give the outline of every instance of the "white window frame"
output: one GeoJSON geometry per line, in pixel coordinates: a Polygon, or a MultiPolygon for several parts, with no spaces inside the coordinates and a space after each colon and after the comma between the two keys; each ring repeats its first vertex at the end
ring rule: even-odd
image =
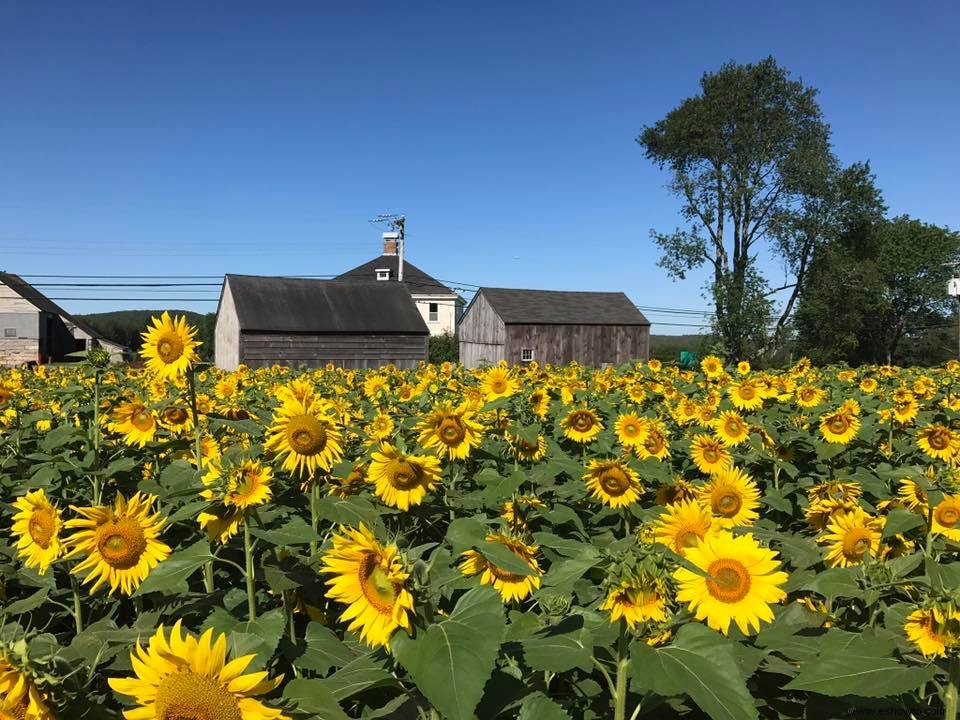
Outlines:
{"type": "Polygon", "coordinates": [[[387,268],[380,268],[375,270],[376,276],[377,281],[386,281],[390,279],[390,270],[387,268]]]}
{"type": "Polygon", "coordinates": [[[18,338],[18,333],[16,328],[4,328],[3,337],[8,338],[18,338]]]}
{"type": "Polygon", "coordinates": [[[520,358],[521,362],[531,362],[534,360],[535,356],[534,348],[521,348],[520,358]]]}
{"type": "Polygon", "coordinates": [[[428,322],[439,322],[439,303],[433,302],[428,302],[428,322]]]}

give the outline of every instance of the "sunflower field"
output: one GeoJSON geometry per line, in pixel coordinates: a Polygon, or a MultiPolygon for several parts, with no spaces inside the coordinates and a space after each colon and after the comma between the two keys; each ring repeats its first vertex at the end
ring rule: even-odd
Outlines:
{"type": "Polygon", "coordinates": [[[599,370],[575,365],[467,368],[447,363],[406,370],[243,368],[227,373],[198,363],[194,329],[164,314],[144,332],[144,368],[109,366],[96,350],[76,365],[0,371],[0,719],[240,720],[381,718],[447,719],[825,718],[891,714],[956,718],[960,665],[960,363],[937,369],[812,367],[802,360],[789,369],[762,372],[707,356],[695,372],[650,362],[599,370]]]}

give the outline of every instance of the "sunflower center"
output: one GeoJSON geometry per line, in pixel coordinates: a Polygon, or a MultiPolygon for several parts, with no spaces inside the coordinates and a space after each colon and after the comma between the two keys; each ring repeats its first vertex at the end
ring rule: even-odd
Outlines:
{"type": "Polygon", "coordinates": [[[603,470],[599,477],[599,482],[604,491],[609,495],[616,496],[622,495],[629,489],[631,484],[628,475],[621,469],[617,467],[613,467],[603,470]]]}
{"type": "Polygon", "coordinates": [[[164,417],[165,421],[171,424],[177,425],[185,423],[189,417],[186,409],[177,407],[167,408],[164,412],[164,417]]]}
{"type": "Polygon", "coordinates": [[[180,358],[183,353],[184,346],[182,341],[176,334],[169,334],[160,338],[156,347],[158,356],[166,363],[170,363],[175,361],[180,358]]]}
{"type": "Polygon", "coordinates": [[[390,579],[386,571],[381,567],[379,556],[373,553],[366,553],[360,563],[358,569],[359,583],[365,598],[382,614],[392,614],[395,604],[397,591],[396,586],[390,579]]]}
{"type": "Polygon", "coordinates": [[[236,697],[215,679],[201,676],[193,672],[188,671],[171,674],[163,678],[158,685],[154,710],[155,720],[242,720],[243,715],[238,705],[236,697]]]}
{"type": "Polygon", "coordinates": [[[706,461],[710,463],[716,463],[719,459],[719,454],[718,449],[712,446],[708,446],[703,449],[703,457],[706,461]]]}
{"type": "Polygon", "coordinates": [[[292,417],[288,422],[286,432],[288,441],[294,452],[300,455],[310,456],[318,454],[327,446],[327,433],[321,422],[314,415],[304,414],[292,417]]]}
{"type": "Polygon", "coordinates": [[[849,429],[850,425],[849,421],[845,415],[839,414],[831,417],[828,423],[828,428],[831,433],[838,435],[844,434],[849,429]]]}
{"type": "Polygon", "coordinates": [[[574,413],[571,419],[571,424],[574,429],[580,432],[587,432],[593,427],[594,423],[592,415],[588,412],[580,411],[574,413]]]}
{"type": "Polygon", "coordinates": [[[154,425],[153,415],[144,408],[142,408],[131,417],[131,423],[134,427],[143,432],[146,432],[152,429],[154,425]]]}
{"type": "Polygon", "coordinates": [[[696,547],[700,538],[699,534],[692,530],[687,530],[678,536],[677,541],[678,545],[683,548],[691,548],[696,547]]]}
{"type": "Polygon", "coordinates": [[[960,520],[960,508],[954,507],[946,507],[942,508],[937,508],[934,512],[934,516],[938,523],[943,526],[948,528],[952,528],[956,526],[960,520]]]}
{"type": "Polygon", "coordinates": [[[136,566],[147,546],[147,542],[142,529],[134,518],[125,518],[101,526],[98,531],[97,546],[100,554],[105,562],[113,568],[123,570],[136,566]]]}
{"type": "Polygon", "coordinates": [[[243,469],[237,471],[235,476],[231,478],[229,492],[230,500],[235,504],[244,506],[260,487],[261,473],[255,469],[243,469]]]}
{"type": "Polygon", "coordinates": [[[662,448],[662,439],[657,435],[652,435],[644,442],[644,446],[647,452],[654,455],[660,452],[662,448]]]}
{"type": "Polygon", "coordinates": [[[728,420],[725,424],[725,429],[728,435],[734,436],[738,436],[742,431],[742,425],[738,421],[734,420],[728,420]]]}
{"type": "Polygon", "coordinates": [[[752,387],[748,386],[742,386],[739,390],[739,394],[742,399],[747,400],[752,400],[755,396],[755,391],[752,387]]]}
{"type": "Polygon", "coordinates": [[[732,490],[723,490],[719,496],[715,498],[713,505],[714,511],[725,517],[729,518],[735,516],[741,508],[742,504],[742,500],[739,494],[732,490]]]}
{"type": "Polygon", "coordinates": [[[437,433],[442,442],[449,446],[455,446],[460,444],[465,439],[465,429],[460,418],[454,417],[444,417],[440,424],[437,433]]]}
{"type": "Polygon", "coordinates": [[[28,529],[31,539],[43,549],[47,549],[55,533],[55,522],[54,518],[48,510],[35,510],[31,516],[28,525],[28,529]]]}
{"type": "Polygon", "coordinates": [[[394,487],[403,490],[407,490],[415,487],[421,484],[422,472],[420,467],[406,460],[395,460],[390,469],[390,484],[394,487]]]}
{"type": "Polygon", "coordinates": [[[931,447],[936,450],[946,450],[949,446],[949,439],[947,435],[943,430],[939,429],[935,430],[929,435],[928,442],[931,447]]]}
{"type": "Polygon", "coordinates": [[[859,560],[870,547],[870,532],[864,528],[857,528],[849,531],[846,535],[843,542],[843,553],[847,558],[859,560]]]}
{"type": "Polygon", "coordinates": [[[734,603],[743,599],[749,592],[751,585],[750,575],[746,567],[740,562],[733,559],[726,558],[716,560],[709,566],[708,573],[709,577],[706,582],[709,593],[717,600],[727,603],[734,603]]]}

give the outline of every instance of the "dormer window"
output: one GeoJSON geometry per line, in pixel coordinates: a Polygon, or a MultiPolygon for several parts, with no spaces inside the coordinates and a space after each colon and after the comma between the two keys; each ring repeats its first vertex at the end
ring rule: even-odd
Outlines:
{"type": "Polygon", "coordinates": [[[390,269],[376,269],[375,272],[377,281],[385,281],[390,279],[390,269]]]}

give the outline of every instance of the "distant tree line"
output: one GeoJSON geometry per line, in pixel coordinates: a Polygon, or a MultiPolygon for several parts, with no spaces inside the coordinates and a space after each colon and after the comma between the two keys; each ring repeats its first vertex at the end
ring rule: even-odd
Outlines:
{"type": "MultiPolygon", "coordinates": [[[[159,317],[164,310],[126,310],[82,315],[77,316],[107,338],[124,345],[138,355],[142,342],[141,334],[145,330],[152,317],[159,317]]],[[[215,313],[201,313],[179,310],[170,310],[171,315],[184,315],[189,323],[198,329],[197,337],[202,343],[198,351],[203,361],[213,361],[214,341],[215,313]]]]}
{"type": "Polygon", "coordinates": [[[767,361],[790,354],[804,354],[819,362],[891,362],[933,364],[955,355],[957,338],[945,285],[960,263],[960,234],[907,216],[890,218],[874,174],[866,161],[843,167],[832,150],[829,127],[816,100],[816,90],[791,77],[771,56],[755,64],[729,63],[702,76],[699,94],[686,99],[659,121],[645,128],[637,140],[650,160],[669,173],[669,190],[680,199],[683,225],[670,233],[651,231],[662,252],[660,264],[674,279],[683,279],[693,269],[706,266],[711,276],[703,291],[714,307],[713,330],[729,360],[767,361]],[[773,283],[762,273],[759,257],[771,258],[783,265],[785,280],[773,283]]]}

